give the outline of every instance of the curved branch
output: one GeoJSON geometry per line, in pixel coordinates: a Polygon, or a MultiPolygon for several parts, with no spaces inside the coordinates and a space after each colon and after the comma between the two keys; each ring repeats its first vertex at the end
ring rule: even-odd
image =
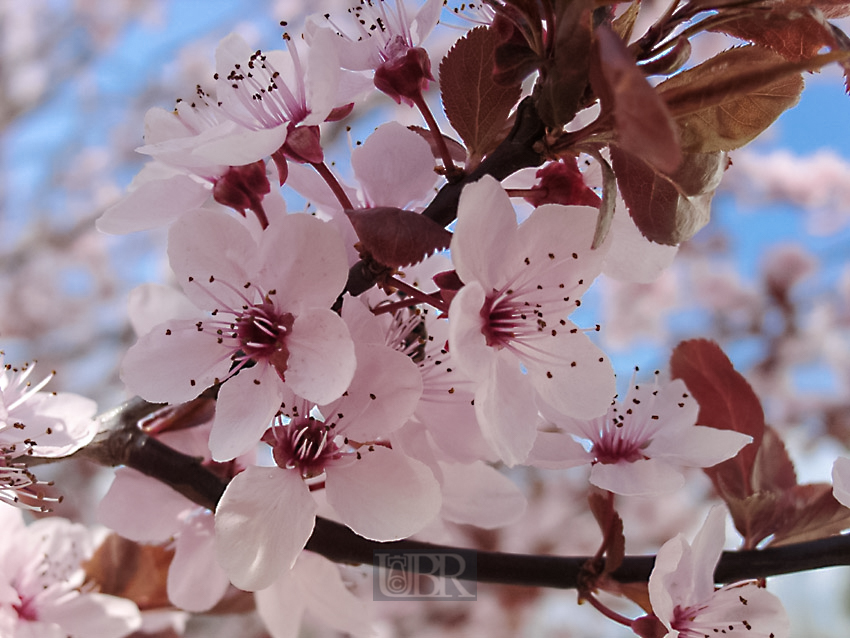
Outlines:
{"type": "MultiPolygon", "coordinates": [[[[487,552],[410,540],[382,543],[363,538],[341,524],[317,517],[315,529],[305,548],[336,562],[372,564],[375,550],[423,550],[460,555],[468,560],[474,557],[477,565],[476,580],[483,582],[566,589],[576,588],[583,568],[593,557],[585,556],[570,557],[487,552]]],[[[168,485],[202,507],[214,510],[228,483],[203,466],[200,459],[173,450],[139,429],[137,421],[162,407],[136,398],[101,417],[102,429],[93,443],[77,453],[102,465],[127,465],[168,485]]],[[[715,570],[715,582],[725,583],[850,564],[850,535],[832,537],[767,549],[724,552],[715,570]]],[[[655,555],[625,557],[620,568],[609,575],[619,582],[646,582],[654,565],[655,555]]]]}

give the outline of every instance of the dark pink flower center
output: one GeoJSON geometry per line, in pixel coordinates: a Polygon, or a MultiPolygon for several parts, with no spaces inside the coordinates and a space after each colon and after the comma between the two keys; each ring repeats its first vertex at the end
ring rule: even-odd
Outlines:
{"type": "Polygon", "coordinates": [[[263,303],[250,307],[236,319],[235,328],[235,335],[245,356],[253,360],[266,360],[275,367],[279,374],[283,377],[287,364],[289,353],[285,343],[286,338],[291,331],[294,321],[294,316],[289,313],[279,313],[271,302],[265,300],[263,303]]]}
{"type": "Polygon", "coordinates": [[[321,475],[329,461],[341,458],[342,452],[333,440],[334,436],[330,426],[311,417],[296,417],[287,424],[275,426],[263,440],[272,445],[275,463],[280,467],[286,469],[297,469],[305,479],[321,475]]]}

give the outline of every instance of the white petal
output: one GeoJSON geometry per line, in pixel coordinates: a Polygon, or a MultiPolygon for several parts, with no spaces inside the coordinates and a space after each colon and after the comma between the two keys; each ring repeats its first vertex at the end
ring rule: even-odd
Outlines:
{"type": "MultiPolygon", "coordinates": [[[[331,41],[338,38],[329,30],[321,30],[315,34],[315,40],[308,49],[307,58],[308,71],[305,78],[306,104],[310,112],[308,116],[303,120],[303,125],[317,125],[322,123],[336,105],[336,99],[341,72],[339,59],[331,41]]],[[[295,46],[295,42],[290,42],[287,46],[295,46]]]]}
{"type": "Polygon", "coordinates": [[[696,617],[687,624],[702,635],[745,635],[749,638],[788,638],[790,634],[790,621],[779,598],[753,582],[749,583],[727,586],[713,593],[707,605],[699,610],[696,617]],[[728,630],[731,625],[733,630],[728,630]]]}
{"type": "Polygon", "coordinates": [[[180,516],[185,512],[197,507],[185,497],[166,485],[133,469],[122,467],[115,470],[115,477],[109,489],[99,504],[97,514],[98,521],[124,537],[138,542],[161,543],[172,537],[180,528],[180,516]]]}
{"type": "Polygon", "coordinates": [[[399,452],[378,445],[371,451],[361,447],[361,458],[347,466],[327,469],[326,490],[328,502],[339,515],[343,522],[360,535],[375,540],[386,541],[402,539],[418,532],[434,518],[439,511],[441,501],[439,485],[426,465],[399,452]]]}
{"type": "Polygon", "coordinates": [[[502,253],[512,240],[517,228],[516,214],[508,196],[497,180],[486,175],[478,181],[464,187],[459,200],[456,226],[450,247],[452,260],[459,276],[464,283],[479,281],[486,292],[500,288],[507,281],[503,261],[493,257],[502,253]]]}
{"type": "Polygon", "coordinates": [[[214,519],[212,513],[207,513],[193,517],[183,526],[176,543],[174,557],[169,567],[167,586],[169,600],[178,607],[187,611],[200,612],[210,609],[223,597],[230,583],[227,575],[215,560],[214,541],[214,519]]]}
{"type": "Polygon", "coordinates": [[[441,464],[443,476],[443,503],[440,515],[447,520],[457,523],[473,525],[487,529],[493,529],[516,522],[524,514],[526,507],[526,499],[513,482],[495,469],[481,462],[468,465],[452,464],[441,464]]]}
{"type": "Polygon", "coordinates": [[[610,464],[597,463],[591,469],[590,482],[596,486],[614,493],[629,496],[651,496],[670,493],[679,489],[684,485],[684,477],[679,470],[662,461],[653,459],[642,459],[632,462],[621,462],[610,464]]]}
{"type": "Polygon", "coordinates": [[[259,443],[261,438],[279,409],[283,394],[283,383],[273,367],[264,363],[259,363],[251,368],[245,368],[222,385],[217,398],[215,416],[209,442],[212,458],[217,461],[228,461],[246,452],[259,443]]]}
{"type": "Polygon", "coordinates": [[[298,473],[276,467],[251,467],[235,476],[228,485],[218,505],[215,517],[215,543],[218,560],[233,584],[242,589],[253,591],[268,587],[282,572],[291,568],[310,536],[314,527],[317,505],[298,473]]]}
{"type": "Polygon", "coordinates": [[[290,334],[285,342],[289,352],[285,381],[291,390],[307,400],[320,404],[327,404],[341,396],[352,381],[356,367],[354,346],[347,327],[341,318],[330,310],[322,309],[313,309],[299,315],[295,320],[290,334]]]}

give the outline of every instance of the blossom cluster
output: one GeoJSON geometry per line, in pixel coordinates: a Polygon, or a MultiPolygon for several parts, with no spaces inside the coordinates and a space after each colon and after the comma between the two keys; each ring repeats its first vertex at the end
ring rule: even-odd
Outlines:
{"type": "MultiPolygon", "coordinates": [[[[162,546],[171,552],[164,589],[170,605],[192,613],[216,609],[236,588],[249,593],[271,636],[294,636],[304,611],[318,613],[330,627],[358,636],[371,635],[370,609],[350,588],[340,568],[307,548],[319,514],[369,540],[384,542],[437,533],[445,522],[496,530],[523,517],[526,497],[501,469],[528,466],[536,471],[586,467],[591,500],[601,492],[603,541],[598,557],[617,553],[615,498],[665,495],[683,488],[690,468],[705,468],[725,499],[731,460],[763,452],[766,426],[726,427],[683,377],[681,362],[644,380],[637,369],[621,399],[611,361],[596,337],[606,327],[581,320],[583,297],[600,277],[646,285],[658,281],[692,232],[728,164],[727,149],[683,153],[668,126],[651,140],[630,125],[616,91],[634,91],[654,116],[661,107],[649,99],[620,36],[609,25],[597,29],[589,81],[602,104],[599,111],[575,108],[568,119],[537,90],[536,128],[543,131],[527,164],[506,169],[493,159],[521,126],[525,101],[517,68],[535,64],[536,47],[555,48],[551,15],[530,43],[519,45],[523,15],[511,2],[469,7],[468,17],[480,26],[461,39],[494,48],[510,42],[520,62],[513,68],[495,53],[494,74],[505,88],[505,117],[463,144],[446,138],[425,97],[435,78],[425,42],[437,25],[444,3],[374,0],[356,6],[351,27],[328,15],[310,17],[301,38],[284,34],[285,48],[259,51],[235,32],[221,40],[215,53],[215,75],[172,109],[150,109],[140,153],[149,158],[123,197],[99,218],[97,227],[114,235],[166,227],[173,286],[143,285],[132,293],[129,312],[138,338],[122,360],[121,377],[129,393],[153,404],[209,406],[201,418],[150,433],[228,482],[213,512],[133,468],[120,468],[98,511],[100,522],[131,541],[162,546]],[[384,122],[350,152],[350,174],[329,159],[328,126],[344,120],[376,91],[421,113],[425,128],[384,122]],[[644,209],[631,183],[647,172],[677,188],[675,212],[694,209],[694,219],[669,221],[644,209]],[[600,138],[570,147],[566,125],[573,119],[574,136],[617,125],[600,138]]],[[[726,515],[716,507],[691,545],[680,535],[662,546],[647,588],[646,615],[632,621],[602,609],[641,636],[697,636],[743,629],[748,635],[781,638],[790,632],[781,603],[755,580],[715,588],[713,573],[723,547],[726,515]]],[[[67,635],[126,635],[143,625],[136,606],[87,589],[82,573],[82,531],[41,520],[26,528],[16,519],[8,525],[39,540],[39,560],[69,560],[67,574],[36,568],[25,557],[0,554],[11,575],[0,619],[10,627],[55,622],[67,635]],[[29,581],[50,578],[38,593],[29,581]],[[50,540],[60,533],[71,547],[50,540]]],[[[32,366],[0,375],[0,501],[38,503],[38,482],[19,456],[64,457],[93,441],[95,407],[79,397],[43,394],[44,382],[27,385],[32,366]]],[[[849,466],[838,461],[835,498],[848,505],[849,466]]],[[[604,571],[583,585],[579,595],[602,607],[593,594],[609,585],[604,571]]],[[[439,74],[447,86],[456,70],[446,57],[439,74]]]]}

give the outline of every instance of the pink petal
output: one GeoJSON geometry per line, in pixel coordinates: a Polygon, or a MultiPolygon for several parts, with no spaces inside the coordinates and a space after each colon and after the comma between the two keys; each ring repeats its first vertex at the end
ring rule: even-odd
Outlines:
{"type": "Polygon", "coordinates": [[[178,607],[187,611],[200,612],[210,609],[223,597],[230,584],[227,575],[215,560],[214,543],[214,519],[211,512],[194,516],[182,527],[175,546],[175,554],[169,567],[167,586],[169,600],[178,607]]]}
{"type": "Polygon", "coordinates": [[[617,200],[618,209],[614,215],[610,232],[610,249],[607,253],[603,269],[603,273],[617,280],[640,283],[649,283],[655,280],[673,261],[678,251],[678,247],[654,243],[645,238],[636,227],[622,200],[617,200]]]}
{"type": "Polygon", "coordinates": [[[590,464],[593,456],[567,433],[539,431],[532,449],[525,463],[535,467],[547,469],[565,469],[590,464]]]}
{"type": "Polygon", "coordinates": [[[434,171],[434,159],[429,145],[422,137],[396,122],[389,122],[382,125],[366,139],[362,146],[356,147],[351,154],[351,164],[357,178],[365,191],[368,203],[373,206],[386,206],[406,208],[409,203],[420,201],[432,193],[438,177],[434,171]]]}
{"type": "Polygon", "coordinates": [[[187,213],[170,228],[168,242],[169,263],[184,291],[191,301],[200,308],[210,310],[221,308],[222,302],[231,308],[240,308],[245,302],[242,290],[243,285],[251,280],[244,267],[249,258],[256,253],[257,247],[248,230],[240,221],[219,210],[195,210],[187,213]]]}
{"type": "MultiPolygon", "coordinates": [[[[274,638],[299,638],[302,620],[306,604],[305,595],[299,585],[299,581],[294,572],[295,566],[293,570],[282,572],[279,576],[270,586],[254,593],[258,613],[270,635],[274,638]]],[[[303,551],[299,556],[296,566],[300,563],[300,558],[310,552],[303,551]]]]}
{"type": "Polygon", "coordinates": [[[676,464],[691,467],[710,467],[733,457],[746,445],[752,442],[752,437],[738,432],[701,426],[693,426],[674,430],[665,430],[651,440],[644,450],[644,454],[652,458],[664,459],[676,464]]]}
{"type": "Polygon", "coordinates": [[[131,392],[153,402],[182,403],[194,398],[218,379],[226,378],[231,363],[228,351],[218,346],[214,336],[197,330],[195,323],[190,320],[174,320],[159,325],[150,332],[140,338],[138,342],[128,350],[122,363],[121,378],[131,392]]]}
{"type": "Polygon", "coordinates": [[[208,187],[186,175],[179,174],[165,179],[159,179],[140,184],[107,210],[96,222],[96,227],[102,232],[110,234],[125,234],[154,228],[172,223],[187,211],[200,207],[209,199],[211,192],[208,187]]]}
{"type": "Polygon", "coordinates": [[[255,591],[269,586],[282,572],[291,568],[310,536],[314,527],[317,505],[298,473],[276,467],[258,467],[252,466],[236,476],[228,485],[218,505],[215,517],[215,546],[218,560],[233,584],[244,590],[255,591]]]}
{"type": "Polygon", "coordinates": [[[355,344],[357,369],[344,397],[330,405],[319,408],[328,420],[336,419],[338,414],[343,414],[338,432],[344,431],[345,435],[360,440],[368,440],[384,436],[401,427],[414,412],[422,393],[422,377],[415,363],[406,355],[382,345],[355,344]]]}
{"type": "MultiPolygon", "coordinates": [[[[307,62],[308,72],[305,78],[306,103],[309,113],[303,121],[303,125],[317,125],[322,123],[337,105],[336,98],[341,75],[340,63],[331,40],[339,38],[327,29],[316,33],[314,41],[308,49],[307,56],[307,62]]],[[[295,46],[293,42],[288,46],[295,46]]]]}
{"type": "Polygon", "coordinates": [[[465,374],[474,380],[479,380],[489,375],[495,353],[494,349],[488,346],[483,331],[483,323],[481,311],[485,301],[485,293],[480,283],[474,281],[464,286],[455,296],[450,305],[449,338],[449,349],[456,364],[465,374]]]}
{"type": "Polygon", "coordinates": [[[244,368],[237,374],[222,385],[217,398],[215,416],[210,436],[209,444],[213,459],[220,462],[232,460],[258,444],[280,407],[282,398],[283,384],[274,368],[265,363],[259,363],[251,368],[244,368]]]}
{"type": "Polygon", "coordinates": [[[295,320],[291,334],[287,337],[286,346],[290,350],[285,379],[287,386],[298,395],[310,401],[320,404],[327,404],[341,396],[351,383],[356,367],[355,351],[347,327],[340,317],[330,310],[322,309],[313,309],[300,314],[295,320]]]}
{"type": "Polygon", "coordinates": [[[46,607],[39,610],[39,620],[57,623],[62,629],[62,635],[87,636],[96,636],[100,638],[123,638],[142,626],[141,615],[136,604],[125,598],[97,593],[87,593],[72,597],[60,605],[46,607]]]}
{"type": "Polygon", "coordinates": [[[497,180],[488,175],[464,187],[458,205],[458,217],[450,248],[453,263],[461,280],[467,284],[474,281],[479,281],[485,291],[502,288],[507,276],[503,260],[492,257],[503,253],[506,246],[510,245],[517,228],[516,214],[508,196],[497,180]]]}
{"type": "Polygon", "coordinates": [[[274,220],[263,234],[256,257],[256,269],[259,273],[259,281],[267,290],[276,289],[273,299],[276,305],[285,311],[297,314],[301,311],[312,307],[329,308],[333,305],[346,284],[348,273],[348,262],[341,238],[333,226],[307,214],[292,214],[274,220]]]}
{"type": "Polygon", "coordinates": [[[524,462],[532,448],[536,437],[536,424],[537,410],[532,389],[528,377],[522,373],[515,357],[509,351],[503,350],[496,353],[489,377],[479,385],[475,398],[475,411],[484,437],[504,462],[510,466],[524,462]]]}
{"type": "Polygon", "coordinates": [[[121,467],[115,470],[115,477],[109,489],[99,504],[97,514],[98,521],[128,539],[144,543],[161,543],[171,538],[181,527],[180,518],[187,510],[192,510],[197,507],[185,497],[166,485],[133,469],[121,467]]]}
{"type": "Polygon", "coordinates": [[[597,463],[591,469],[590,482],[600,488],[619,494],[627,496],[651,496],[670,493],[679,489],[684,485],[684,477],[679,470],[662,461],[654,459],[642,459],[632,462],[621,462],[610,464],[597,463]]]}
{"type": "Polygon", "coordinates": [[[580,331],[573,333],[574,324],[566,320],[566,326],[559,326],[556,336],[548,336],[534,342],[546,352],[538,358],[522,360],[528,370],[528,375],[535,389],[543,400],[557,410],[569,416],[584,419],[596,417],[606,413],[616,393],[615,375],[609,359],[590,339],[585,333],[580,331]]]}
{"type": "Polygon", "coordinates": [[[374,540],[387,541],[405,538],[418,532],[437,516],[441,502],[439,485],[428,468],[424,464],[396,451],[378,445],[372,450],[361,448],[361,458],[347,466],[327,469],[326,490],[328,502],[339,515],[343,522],[360,535],[374,540]]]}
{"type": "Polygon", "coordinates": [[[137,336],[148,333],[157,325],[170,319],[201,319],[201,314],[198,308],[181,292],[171,287],[158,284],[143,284],[133,289],[130,293],[128,305],[128,313],[130,321],[137,336]]]}
{"type": "Polygon", "coordinates": [[[444,519],[461,524],[468,524],[487,529],[493,529],[516,522],[521,518],[526,509],[526,499],[513,482],[495,469],[479,461],[471,465],[449,464],[441,464],[443,476],[443,502],[440,514],[444,519]]]}
{"type": "Polygon", "coordinates": [[[194,139],[195,145],[191,152],[192,156],[209,165],[240,166],[252,163],[269,156],[280,148],[286,140],[288,129],[285,122],[275,127],[252,130],[231,121],[227,120],[212,128],[205,130],[194,139]]]}
{"type": "Polygon", "coordinates": [[[303,593],[309,613],[337,631],[359,637],[372,636],[372,632],[368,609],[363,601],[351,592],[341,578],[339,566],[317,554],[306,551],[301,553],[293,569],[293,576],[303,593]]]}

